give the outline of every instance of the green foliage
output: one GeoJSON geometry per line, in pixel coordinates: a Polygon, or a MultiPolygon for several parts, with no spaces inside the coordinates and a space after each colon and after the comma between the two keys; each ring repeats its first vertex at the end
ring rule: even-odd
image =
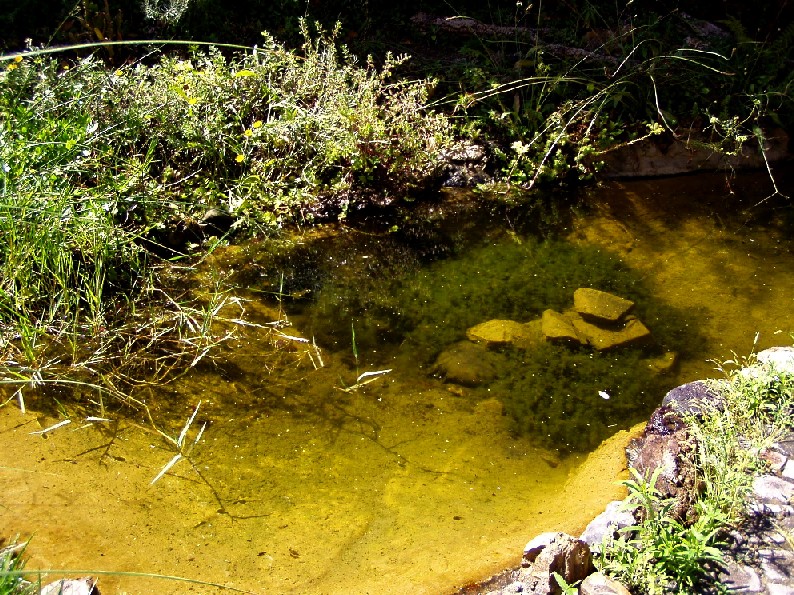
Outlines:
{"type": "Polygon", "coordinates": [[[311,212],[344,217],[348,209],[366,204],[374,196],[386,201],[419,191],[435,174],[437,153],[450,141],[446,119],[423,110],[430,82],[391,82],[391,70],[406,59],[388,57],[380,70],[370,62],[362,66],[336,40],[337,30],[312,36],[303,23],[303,55],[296,55],[266,36],[263,46],[229,58],[214,50],[154,58],[112,70],[92,56],[69,65],[36,50],[3,62],[0,80],[0,230],[5,240],[0,247],[0,347],[3,357],[2,383],[21,384],[60,381],[79,372],[89,375],[81,381],[94,385],[97,372],[114,389],[130,382],[130,365],[148,369],[146,353],[174,350],[176,356],[158,360],[147,373],[162,379],[186,353],[195,364],[215,342],[208,326],[219,306],[219,301],[197,302],[181,288],[174,294],[152,266],[161,243],[200,241],[198,218],[218,205],[235,217],[236,230],[267,231],[283,223],[311,219],[311,212]]]}
{"type": "Polygon", "coordinates": [[[35,585],[25,581],[20,573],[24,570],[25,562],[23,557],[26,544],[19,544],[13,542],[3,547],[0,543],[0,595],[30,595],[41,592],[35,585]]]}
{"type": "Polygon", "coordinates": [[[577,588],[576,583],[570,584],[557,572],[553,572],[552,575],[555,580],[560,588],[563,595],[576,595],[579,593],[579,589],[577,588]]]}
{"type": "MultiPolygon", "coordinates": [[[[533,436],[541,443],[567,451],[582,451],[594,447],[618,428],[646,417],[668,385],[642,360],[650,354],[668,350],[684,355],[698,351],[700,339],[691,333],[685,341],[680,329],[697,327],[686,323],[686,315],[658,304],[637,278],[616,259],[595,249],[575,247],[561,240],[539,240],[529,237],[516,241],[489,242],[419,269],[417,261],[401,255],[392,266],[381,262],[382,269],[363,276],[353,284],[341,271],[320,289],[310,313],[312,334],[322,345],[344,347],[351,331],[343,321],[355,320],[357,350],[378,353],[382,358],[397,357],[407,365],[431,367],[439,352],[465,338],[467,329],[490,319],[505,319],[526,322],[539,318],[545,309],[564,310],[572,306],[573,292],[580,287],[595,287],[635,300],[639,317],[652,329],[658,345],[647,352],[629,349],[614,353],[596,353],[543,343],[528,350],[510,350],[493,354],[499,378],[489,385],[487,395],[502,400],[506,413],[514,419],[516,432],[533,436]],[[613,395],[605,400],[598,391],[613,395]]],[[[355,262],[361,257],[347,253],[339,255],[340,260],[355,262]]]]}
{"type": "Polygon", "coordinates": [[[782,372],[767,364],[760,365],[751,357],[740,370],[728,373],[728,379],[714,384],[714,388],[721,396],[721,401],[705,407],[701,415],[688,419],[697,454],[696,468],[704,488],[696,500],[694,521],[686,524],[670,516],[671,501],[662,499],[655,487],[660,469],[647,481],[633,469],[633,479],[624,482],[630,492],[628,501],[641,523],[622,530],[618,538],[607,543],[603,554],[597,562],[601,570],[618,578],[638,593],[704,592],[706,585],[719,591],[721,585],[715,583],[725,547],[724,539],[729,529],[739,525],[747,514],[746,501],[754,476],[762,469],[757,453],[791,430],[794,407],[794,375],[782,372]]]}
{"type": "Polygon", "coordinates": [[[693,593],[700,592],[706,583],[713,580],[723,559],[719,537],[723,527],[718,518],[701,514],[693,525],[687,526],[670,515],[671,501],[662,499],[655,486],[659,470],[647,481],[633,469],[634,478],[624,482],[629,491],[628,503],[635,515],[644,518],[642,523],[622,529],[618,538],[606,544],[608,549],[600,564],[600,569],[624,582],[632,591],[651,595],[670,592],[693,593]]]}
{"type": "Polygon", "coordinates": [[[500,140],[494,152],[499,185],[506,191],[529,189],[540,183],[568,183],[590,180],[602,167],[604,153],[663,132],[686,142],[700,143],[721,154],[735,155],[753,140],[752,149],[764,139],[761,131],[771,123],[791,125],[791,34],[787,29],[763,42],[752,40],[736,18],[723,22],[735,34],[735,39],[710,24],[680,13],[631,15],[633,8],[596,2],[565,3],[565,13],[555,20],[555,8],[540,4],[530,9],[536,19],[523,16],[523,25],[540,25],[547,17],[555,26],[536,35],[516,29],[515,38],[496,41],[481,37],[461,51],[457,89],[449,88],[456,98],[453,110],[460,115],[462,133],[500,140]]]}

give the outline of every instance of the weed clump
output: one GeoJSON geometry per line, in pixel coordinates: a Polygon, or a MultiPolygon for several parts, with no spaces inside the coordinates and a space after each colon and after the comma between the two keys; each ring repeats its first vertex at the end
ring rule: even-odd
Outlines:
{"type": "Polygon", "coordinates": [[[450,128],[445,117],[424,110],[431,81],[392,82],[391,71],[407,58],[389,56],[381,68],[361,63],[335,41],[338,30],[313,34],[303,22],[304,45],[300,56],[266,36],[262,45],[242,55],[227,56],[214,49],[156,57],[111,70],[93,56],[68,64],[36,49],[3,63],[0,72],[0,234],[0,368],[4,384],[40,386],[77,374],[90,385],[109,385],[113,392],[139,382],[141,372],[160,381],[173,372],[195,364],[223,337],[212,337],[211,323],[225,297],[199,301],[178,280],[168,279],[158,257],[178,257],[222,230],[208,229],[206,213],[220,213],[234,231],[267,232],[286,223],[311,220],[317,215],[339,217],[375,199],[389,201],[423,190],[436,176],[437,153],[449,142],[450,128]]]}
{"type": "Polygon", "coordinates": [[[729,542],[729,532],[740,527],[748,516],[747,501],[755,475],[764,470],[764,464],[758,453],[783,437],[794,428],[794,373],[780,370],[770,363],[760,364],[752,357],[744,361],[741,368],[730,371],[725,367],[727,378],[712,385],[721,398],[719,404],[703,404],[698,415],[687,415],[687,425],[693,437],[699,485],[704,486],[695,499],[693,519],[682,521],[672,514],[673,501],[662,497],[655,486],[658,472],[648,479],[635,472],[634,477],[624,482],[629,491],[628,504],[642,522],[621,530],[618,536],[608,541],[596,564],[602,571],[617,578],[636,593],[687,592],[721,592],[718,577],[729,542]]]}

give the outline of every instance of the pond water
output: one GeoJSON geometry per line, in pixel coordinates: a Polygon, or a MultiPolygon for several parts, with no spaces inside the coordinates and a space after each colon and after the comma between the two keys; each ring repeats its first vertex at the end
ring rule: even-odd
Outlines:
{"type": "Polygon", "coordinates": [[[791,207],[764,199],[770,192],[765,176],[745,174],[735,181],[716,175],[617,183],[514,208],[453,192],[409,212],[371,217],[364,225],[314,228],[296,239],[218,249],[196,275],[196,292],[222,278],[236,287],[224,315],[237,336],[219,357],[162,388],[141,391],[162,430],[176,439],[200,402],[184,443],[192,445],[202,424],[207,427],[189,454],[150,486],[176,450],[143,420],[118,414],[112,423],[72,424],[42,436],[32,433],[61,419],[0,408],[0,524],[6,535],[32,536],[29,567],[141,573],[101,576],[102,593],[208,593],[212,586],[143,575],[178,576],[255,593],[443,593],[518,562],[524,542],[543,530],[579,531],[609,501],[623,496],[616,482],[622,469],[627,428],[646,417],[670,386],[716,374],[714,361],[775,345],[791,345],[794,328],[794,264],[791,207]],[[546,309],[569,310],[578,287],[593,287],[628,297],[655,339],[649,345],[606,353],[543,343],[477,352],[492,373],[483,382],[445,383],[438,356],[465,342],[467,328],[494,318],[529,323],[546,309]],[[668,361],[675,352],[676,366],[662,373],[654,362],[668,361]],[[617,434],[609,445],[589,455],[601,441],[617,434]]]}

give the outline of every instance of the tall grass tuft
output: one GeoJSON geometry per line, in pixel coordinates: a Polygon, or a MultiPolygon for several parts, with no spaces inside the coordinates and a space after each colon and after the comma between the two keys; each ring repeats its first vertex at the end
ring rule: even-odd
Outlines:
{"type": "Polygon", "coordinates": [[[307,23],[301,23],[305,39],[301,55],[288,50],[266,35],[260,47],[229,56],[213,49],[161,55],[154,50],[138,62],[113,70],[92,56],[71,62],[49,49],[0,58],[0,308],[0,385],[10,386],[24,407],[24,392],[36,392],[51,384],[79,383],[115,396],[144,381],[162,381],[203,359],[224,336],[213,336],[212,323],[227,297],[220,289],[208,300],[199,300],[179,282],[180,274],[154,254],[179,254],[159,249],[174,242],[182,252],[203,240],[199,220],[209,209],[218,208],[232,216],[234,232],[269,232],[290,221],[310,219],[315,212],[340,216],[374,198],[392,200],[420,190],[436,173],[438,153],[451,141],[448,120],[423,109],[432,85],[429,81],[392,82],[391,74],[406,58],[388,57],[380,70],[370,62],[361,64],[335,41],[338,31],[310,33],[307,23]],[[172,240],[185,230],[183,241],[172,240]]]}

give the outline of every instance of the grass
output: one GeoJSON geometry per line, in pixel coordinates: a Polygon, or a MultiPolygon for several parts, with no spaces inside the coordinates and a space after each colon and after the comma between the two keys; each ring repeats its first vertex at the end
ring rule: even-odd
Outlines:
{"type": "Polygon", "coordinates": [[[22,575],[25,566],[24,553],[27,544],[13,541],[0,548],[0,595],[31,595],[40,591],[36,586],[24,580],[22,575]]]}
{"type": "Polygon", "coordinates": [[[740,529],[747,516],[746,500],[751,491],[753,478],[765,469],[757,454],[791,431],[794,408],[794,374],[779,371],[767,364],[760,365],[751,356],[736,369],[730,371],[722,366],[728,378],[713,385],[724,400],[724,407],[708,407],[699,417],[690,417],[688,421],[695,449],[695,465],[703,488],[695,500],[693,520],[684,523],[671,513],[672,500],[663,499],[655,487],[657,474],[647,479],[634,470],[634,478],[625,482],[629,492],[628,502],[636,517],[645,519],[636,525],[622,530],[617,538],[608,542],[597,564],[602,571],[622,581],[635,593],[691,592],[721,591],[717,578],[729,542],[728,535],[731,529],[740,529]]]}
{"type": "Polygon", "coordinates": [[[226,239],[205,234],[200,217],[214,208],[234,221],[231,233],[270,234],[283,225],[313,221],[315,215],[341,217],[377,197],[392,201],[419,191],[436,175],[437,155],[450,141],[450,127],[446,118],[423,109],[432,81],[392,81],[391,72],[407,58],[389,56],[380,69],[369,62],[361,64],[335,41],[338,31],[313,31],[303,22],[304,44],[300,53],[290,51],[266,35],[261,46],[233,54],[195,48],[165,56],[154,49],[138,62],[111,69],[92,55],[75,61],[48,49],[0,58],[0,267],[0,381],[24,407],[25,396],[78,386],[94,396],[90,399],[102,409],[108,396],[136,405],[129,395],[141,383],[167,381],[207,357],[228,335],[214,335],[213,322],[228,299],[221,284],[200,296],[184,284],[184,274],[195,259],[185,257],[203,242],[208,250],[226,239]]]}

